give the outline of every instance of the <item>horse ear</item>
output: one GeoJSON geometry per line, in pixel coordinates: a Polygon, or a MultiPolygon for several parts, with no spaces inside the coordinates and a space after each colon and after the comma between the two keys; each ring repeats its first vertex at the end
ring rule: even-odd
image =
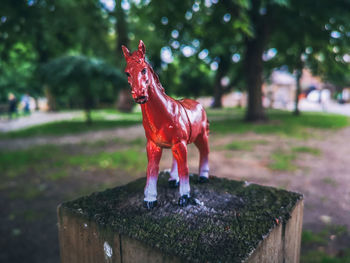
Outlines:
{"type": "Polygon", "coordinates": [[[139,44],[138,49],[140,53],[141,53],[143,58],[145,57],[145,51],[146,53],[145,45],[141,39],[139,42],[139,44]]]}
{"type": "Polygon", "coordinates": [[[126,46],[122,45],[122,50],[125,58],[126,60],[129,56],[130,58],[130,52],[126,46]]]}

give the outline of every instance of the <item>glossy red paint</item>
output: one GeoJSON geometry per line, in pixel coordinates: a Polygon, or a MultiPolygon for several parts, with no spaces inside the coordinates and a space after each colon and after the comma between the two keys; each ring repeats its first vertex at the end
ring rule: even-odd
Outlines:
{"type": "Polygon", "coordinates": [[[187,144],[194,143],[199,150],[200,154],[199,174],[202,181],[206,181],[209,175],[208,156],[209,152],[208,139],[208,123],[206,113],[204,109],[197,101],[189,99],[176,100],[166,95],[157,75],[145,59],[145,45],[141,40],[137,51],[130,53],[128,49],[124,46],[122,48],[127,64],[125,70],[131,89],[131,93],[134,100],[141,105],[143,120],[143,124],[147,141],[147,154],[148,158],[147,175],[147,181],[145,189],[145,205],[150,208],[156,204],[156,199],[157,193],[156,188],[157,178],[159,170],[159,163],[162,153],[162,148],[171,148],[174,158],[170,181],[172,183],[180,181],[180,205],[187,205],[190,194],[189,178],[187,162],[187,144]]]}

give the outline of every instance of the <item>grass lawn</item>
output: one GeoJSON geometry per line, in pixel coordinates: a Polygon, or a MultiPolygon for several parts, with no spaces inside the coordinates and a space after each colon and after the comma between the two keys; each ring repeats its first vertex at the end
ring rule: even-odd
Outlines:
{"type": "Polygon", "coordinates": [[[255,148],[253,147],[260,144],[264,145],[269,143],[265,140],[257,140],[245,141],[239,140],[241,141],[236,140],[238,141],[234,141],[226,145],[225,144],[225,149],[230,150],[235,150],[239,151],[240,150],[247,151],[251,151],[255,148]]]}
{"type": "MultiPolygon", "coordinates": [[[[318,113],[303,113],[298,118],[290,113],[291,112],[272,110],[268,112],[269,121],[258,123],[248,123],[243,121],[244,115],[244,109],[225,108],[220,110],[207,109],[208,117],[210,121],[210,131],[218,134],[239,133],[254,132],[260,134],[275,134],[288,137],[305,138],[312,137],[312,129],[337,129],[342,128],[350,124],[349,118],[341,115],[318,113]]],[[[74,134],[89,131],[93,131],[121,127],[125,127],[137,124],[141,124],[142,117],[140,112],[128,113],[123,113],[113,109],[106,109],[102,110],[96,110],[92,111],[92,117],[93,121],[92,125],[87,125],[84,121],[83,116],[69,121],[54,122],[7,133],[0,133],[0,139],[13,138],[22,138],[36,136],[48,136],[74,134]]]]}
{"type": "Polygon", "coordinates": [[[24,174],[29,171],[44,175],[46,179],[55,180],[65,176],[67,170],[71,168],[78,169],[82,171],[93,170],[104,170],[119,169],[128,172],[142,172],[146,166],[147,162],[146,154],[139,154],[144,150],[145,144],[144,140],[137,139],[130,141],[125,141],[117,140],[108,143],[118,145],[122,148],[116,151],[105,151],[103,147],[107,146],[102,142],[93,144],[93,152],[90,152],[91,145],[82,145],[78,148],[88,149],[89,151],[82,151],[80,150],[76,152],[59,146],[50,145],[38,146],[24,150],[6,151],[0,151],[0,165],[3,178],[2,182],[13,179],[24,174]]]}
{"type": "Polygon", "coordinates": [[[330,241],[330,239],[340,239],[344,237],[349,234],[347,228],[343,226],[333,225],[329,225],[319,232],[313,232],[309,230],[304,230],[302,233],[302,240],[301,263],[346,263],[350,262],[350,247],[344,248],[340,250],[342,252],[338,252],[335,256],[334,253],[328,253],[323,249],[330,241]]]}
{"type": "Polygon", "coordinates": [[[210,110],[208,111],[209,119],[211,120],[210,125],[210,130],[213,132],[222,134],[254,132],[260,134],[274,134],[291,137],[300,138],[307,138],[312,136],[312,129],[338,129],[350,125],[350,122],[348,117],[340,115],[320,113],[303,113],[299,116],[294,116],[291,112],[274,110],[268,111],[269,120],[267,122],[253,123],[248,123],[243,121],[244,112],[241,110],[232,109],[232,115],[228,114],[229,110],[226,109],[222,111],[214,111],[210,110]]]}

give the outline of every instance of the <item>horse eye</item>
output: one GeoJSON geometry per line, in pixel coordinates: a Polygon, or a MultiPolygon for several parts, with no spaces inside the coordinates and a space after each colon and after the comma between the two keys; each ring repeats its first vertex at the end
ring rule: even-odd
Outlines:
{"type": "Polygon", "coordinates": [[[124,73],[129,77],[130,77],[130,73],[126,72],[124,73]]]}
{"type": "Polygon", "coordinates": [[[141,72],[144,76],[145,75],[147,70],[146,69],[145,67],[141,72]]]}

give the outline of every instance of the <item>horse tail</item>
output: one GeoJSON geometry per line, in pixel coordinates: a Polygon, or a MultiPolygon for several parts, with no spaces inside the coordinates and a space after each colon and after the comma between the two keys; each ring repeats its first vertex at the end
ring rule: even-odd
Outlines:
{"type": "Polygon", "coordinates": [[[205,121],[204,127],[206,135],[209,135],[209,127],[210,125],[207,114],[203,107],[202,106],[203,121],[205,121]]]}
{"type": "Polygon", "coordinates": [[[209,125],[210,125],[208,118],[206,121],[206,132],[208,136],[210,131],[209,129],[209,125]]]}

